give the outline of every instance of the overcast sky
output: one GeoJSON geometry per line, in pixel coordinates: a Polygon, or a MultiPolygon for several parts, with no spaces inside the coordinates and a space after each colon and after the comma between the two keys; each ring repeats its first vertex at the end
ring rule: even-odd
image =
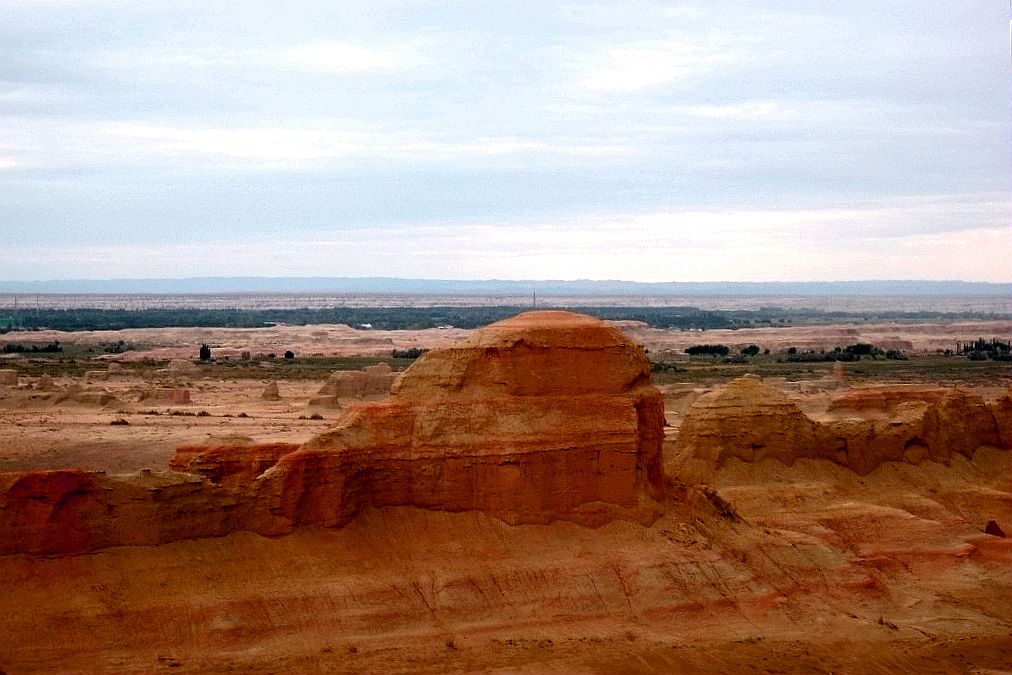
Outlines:
{"type": "Polygon", "coordinates": [[[1009,20],[1007,0],[909,0],[629,2],[366,2],[1,0],[0,10],[0,279],[215,276],[389,276],[439,278],[623,279],[645,281],[925,279],[1012,281],[1012,224],[1009,20]]]}

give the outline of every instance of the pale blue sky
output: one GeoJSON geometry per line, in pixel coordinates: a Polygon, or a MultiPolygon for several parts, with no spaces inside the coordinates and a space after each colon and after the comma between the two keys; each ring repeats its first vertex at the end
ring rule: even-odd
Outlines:
{"type": "Polygon", "coordinates": [[[919,279],[1012,280],[1012,228],[1009,18],[1005,0],[873,2],[381,2],[104,2],[97,0],[2,0],[0,9],[0,279],[206,276],[396,276],[438,278],[614,278],[645,281],[919,279]]]}

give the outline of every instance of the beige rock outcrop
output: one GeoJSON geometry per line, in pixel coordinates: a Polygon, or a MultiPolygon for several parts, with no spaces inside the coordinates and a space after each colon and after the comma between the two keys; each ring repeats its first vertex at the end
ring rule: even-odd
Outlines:
{"type": "Polygon", "coordinates": [[[188,379],[198,377],[201,373],[200,367],[194,363],[183,359],[175,359],[170,361],[167,367],[158,369],[153,372],[154,376],[160,378],[166,378],[178,380],[188,379]]]}
{"type": "Polygon", "coordinates": [[[698,397],[692,404],[680,430],[677,443],[681,446],[691,446],[694,457],[707,460],[721,466],[729,457],[737,457],[746,461],[758,461],[766,457],[772,457],[788,463],[798,456],[813,456],[819,452],[823,440],[818,425],[806,416],[786,394],[754,377],[748,376],[735,380],[726,386],[698,397]]]}
{"type": "Polygon", "coordinates": [[[94,387],[84,387],[78,384],[73,384],[63,389],[55,391],[45,397],[55,404],[76,403],[91,406],[107,406],[118,403],[117,397],[106,389],[94,387]]]}
{"type": "Polygon", "coordinates": [[[798,458],[829,459],[864,475],[888,460],[915,463],[927,460],[945,463],[955,454],[970,456],[981,446],[1011,448],[1008,432],[1010,403],[1008,396],[990,406],[979,396],[957,389],[901,388],[895,394],[878,387],[870,396],[865,390],[842,398],[864,410],[873,401],[884,407],[884,416],[876,419],[851,418],[820,423],[811,419],[782,392],[754,378],[736,379],[725,387],[700,397],[690,407],[675,443],[676,456],[718,467],[732,457],[748,462],[757,462],[768,456],[790,465],[798,458]]]}
{"type": "Polygon", "coordinates": [[[262,390],[261,397],[263,400],[274,401],[280,400],[280,395],[278,386],[276,382],[271,382],[262,390]]]}
{"type": "Polygon", "coordinates": [[[340,399],[359,399],[371,397],[381,397],[387,395],[398,376],[388,364],[380,363],[355,371],[339,371],[332,373],[328,379],[318,392],[308,403],[312,406],[340,406],[340,399]]]}

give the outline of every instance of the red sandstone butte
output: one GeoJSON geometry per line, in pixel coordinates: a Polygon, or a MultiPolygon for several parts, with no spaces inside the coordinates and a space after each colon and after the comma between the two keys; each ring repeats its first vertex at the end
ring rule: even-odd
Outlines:
{"type": "Polygon", "coordinates": [[[254,486],[277,522],[343,525],[362,507],[409,505],[448,511],[481,510],[513,523],[566,519],[597,524],[623,510],[628,515],[642,513],[643,498],[660,497],[663,489],[661,458],[664,419],[662,394],[650,383],[650,364],[643,350],[616,329],[593,317],[560,311],[528,312],[484,328],[460,343],[424,354],[397,382],[388,400],[350,407],[335,429],[306,443],[299,451],[283,457],[254,486]]]}

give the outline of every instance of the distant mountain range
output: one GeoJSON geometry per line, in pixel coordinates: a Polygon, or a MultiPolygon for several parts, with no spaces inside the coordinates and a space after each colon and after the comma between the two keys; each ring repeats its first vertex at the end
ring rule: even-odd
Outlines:
{"type": "Polygon", "coordinates": [[[888,280],[817,282],[662,282],[654,283],[613,280],[600,281],[592,280],[445,280],[372,277],[368,278],[332,277],[193,277],[168,279],[144,279],[0,281],[0,293],[91,294],[197,294],[224,293],[332,293],[422,295],[530,295],[533,291],[540,295],[595,296],[605,295],[658,296],[824,296],[847,295],[891,296],[967,296],[1012,297],[1012,283],[888,280]]]}

